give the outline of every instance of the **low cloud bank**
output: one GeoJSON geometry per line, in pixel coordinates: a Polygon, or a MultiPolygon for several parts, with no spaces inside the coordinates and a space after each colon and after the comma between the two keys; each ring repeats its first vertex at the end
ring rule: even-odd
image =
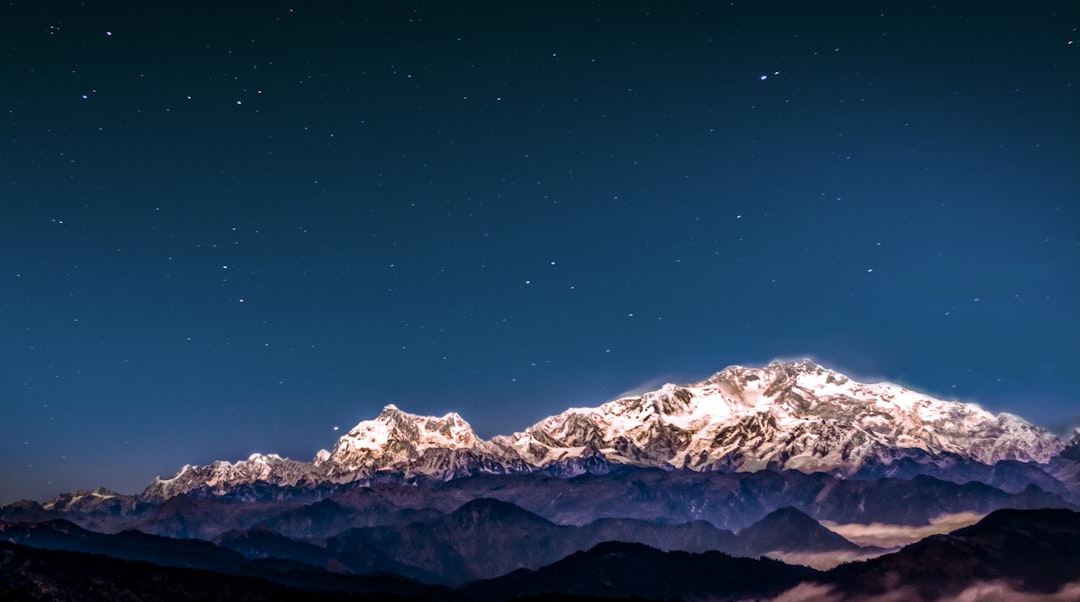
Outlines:
{"type": "Polygon", "coordinates": [[[820,570],[828,570],[843,563],[870,559],[892,551],[893,550],[877,550],[868,552],[850,551],[808,552],[795,552],[777,551],[769,552],[762,555],[787,563],[807,566],[820,570]]]}
{"type": "MultiPolygon", "coordinates": [[[[953,597],[935,598],[936,602],[1075,602],[1080,599],[1080,582],[1071,583],[1054,593],[1030,593],[1017,590],[1002,582],[977,582],[953,597]]],[[[899,586],[882,595],[865,597],[843,595],[835,591],[834,587],[813,583],[799,585],[775,598],[771,602],[916,602],[924,600],[912,587],[899,586]]]]}
{"type": "Polygon", "coordinates": [[[931,519],[930,524],[921,526],[898,525],[881,523],[860,524],[856,523],[840,524],[829,521],[820,521],[822,525],[859,546],[875,546],[885,548],[897,548],[913,543],[931,535],[947,533],[973,524],[982,519],[985,515],[967,512],[946,514],[931,519]]]}

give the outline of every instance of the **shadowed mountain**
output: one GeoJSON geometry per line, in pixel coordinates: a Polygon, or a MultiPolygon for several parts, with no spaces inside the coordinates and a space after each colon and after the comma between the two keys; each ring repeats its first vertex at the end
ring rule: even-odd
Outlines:
{"type": "Polygon", "coordinates": [[[271,498],[254,503],[227,497],[194,496],[183,494],[168,499],[156,506],[152,511],[144,513],[129,526],[145,532],[169,537],[210,539],[230,530],[244,529],[263,520],[302,506],[309,502],[299,498],[281,500],[271,498]]]}
{"type": "Polygon", "coordinates": [[[473,583],[464,588],[464,592],[478,599],[489,600],[503,600],[520,596],[550,596],[555,594],[630,599],[701,599],[756,598],[774,596],[802,581],[819,575],[815,570],[765,559],[736,558],[719,552],[696,554],[681,552],[664,552],[641,544],[606,542],[537,570],[520,570],[495,579],[473,583]]]}
{"type": "Polygon", "coordinates": [[[467,503],[452,513],[426,523],[353,529],[327,541],[327,548],[338,553],[373,548],[381,551],[398,562],[429,571],[446,583],[461,584],[474,579],[501,575],[522,567],[537,566],[562,558],[575,550],[574,527],[560,526],[511,504],[492,499],[479,499],[467,503]]]}
{"type": "Polygon", "coordinates": [[[153,510],[154,506],[140,499],[136,496],[119,494],[102,488],[91,490],[83,490],[61,494],[44,504],[28,500],[23,500],[0,508],[0,519],[12,522],[44,522],[49,520],[67,518],[90,530],[103,532],[116,531],[130,526],[135,517],[145,514],[153,510]]]}
{"type": "Polygon", "coordinates": [[[402,487],[398,485],[380,484],[373,486],[348,489],[329,499],[286,511],[256,523],[262,527],[266,527],[289,537],[329,537],[351,528],[406,524],[419,521],[423,523],[436,518],[443,513],[426,505],[430,501],[416,494],[416,487],[402,487]]]}
{"type": "Polygon", "coordinates": [[[421,585],[393,576],[349,577],[292,574],[290,584],[254,577],[188,568],[168,567],[146,562],[124,560],[80,552],[41,549],[0,541],[0,599],[16,602],[42,601],[55,602],[111,602],[117,600],[138,600],[142,602],[172,602],[178,600],[223,601],[272,601],[279,602],[309,600],[332,602],[341,601],[460,600],[461,596],[449,591],[421,585]]]}
{"type": "Polygon", "coordinates": [[[619,468],[606,475],[584,475],[570,479],[524,477],[513,475],[480,476],[452,481],[434,490],[428,498],[432,505],[440,504],[441,495],[455,500],[493,497],[510,502],[559,524],[587,524],[600,518],[628,518],[676,523],[704,520],[724,529],[742,529],[777,509],[790,505],[816,518],[841,523],[886,523],[924,526],[937,516],[962,512],[985,514],[1000,508],[1076,508],[1059,497],[1031,487],[1013,494],[979,483],[960,484],[924,476],[907,479],[886,478],[870,480],[840,479],[823,473],[805,474],[797,471],[744,473],[697,472],[682,470],[619,468]]]}
{"type": "Polygon", "coordinates": [[[716,550],[732,553],[739,547],[736,535],[730,530],[719,529],[705,521],[696,521],[688,523],[668,524],[632,519],[599,519],[576,530],[580,544],[578,550],[585,550],[600,542],[617,541],[641,543],[664,551],[677,550],[692,552],[702,552],[716,550]]]}
{"type": "MultiPolygon", "coordinates": [[[[251,554],[251,559],[236,551],[201,540],[168,538],[130,531],[113,534],[104,534],[87,531],[66,521],[59,520],[42,523],[0,523],[0,540],[34,549],[71,551],[104,556],[119,560],[146,562],[163,567],[191,568],[225,574],[256,577],[293,586],[350,591],[353,587],[352,576],[333,574],[329,571],[344,569],[330,562],[332,556],[320,552],[307,544],[291,541],[271,533],[260,534],[251,538],[239,533],[226,538],[233,545],[249,553],[257,547],[274,550],[277,554],[261,553],[251,554]],[[324,559],[327,565],[318,566],[324,559]]],[[[363,564],[362,556],[354,554],[345,559],[358,566],[363,564]]],[[[391,560],[377,570],[398,568],[391,560]]]]}
{"type": "Polygon", "coordinates": [[[838,534],[824,527],[820,523],[804,513],[792,507],[784,507],[770,513],[760,521],[738,532],[731,552],[741,556],[756,557],[771,552],[818,552],[857,551],[862,548],[838,534]]]}
{"type": "Polygon", "coordinates": [[[934,600],[957,595],[969,587],[989,583],[1007,584],[1009,590],[1040,596],[1050,596],[1068,585],[1080,583],[1080,514],[1067,510],[1048,509],[1044,510],[998,510],[977,523],[946,535],[935,535],[905,547],[898,552],[866,561],[847,564],[828,572],[819,581],[830,586],[833,599],[858,600],[889,594],[905,600],[934,600]]]}
{"type": "Polygon", "coordinates": [[[229,532],[216,538],[214,543],[222,547],[236,552],[249,559],[277,559],[300,563],[331,572],[360,574],[389,573],[421,581],[434,581],[433,576],[424,571],[398,563],[379,550],[372,547],[355,548],[345,552],[332,552],[321,546],[289,538],[264,528],[229,532]]]}
{"type": "Polygon", "coordinates": [[[64,550],[106,555],[118,559],[144,561],[162,565],[206,569],[227,572],[242,572],[248,564],[247,559],[235,552],[201,540],[166,538],[131,530],[113,534],[104,534],[86,530],[64,520],[54,520],[41,523],[12,523],[0,522],[0,538],[6,541],[42,549],[64,550]]]}
{"type": "Polygon", "coordinates": [[[1020,493],[1030,485],[1072,501],[1080,501],[1080,491],[1054,474],[1055,462],[1040,465],[1012,460],[1003,460],[990,464],[970,460],[956,454],[944,453],[933,455],[923,452],[906,450],[900,457],[890,458],[884,453],[868,459],[852,477],[864,480],[882,478],[912,479],[921,475],[959,484],[979,482],[1009,493],[1020,493]]]}
{"type": "Polygon", "coordinates": [[[1072,497],[1065,497],[1074,503],[1080,503],[1080,427],[1074,433],[1064,450],[1055,458],[1051,461],[1047,468],[1047,472],[1069,489],[1072,497]]]}
{"type": "MultiPolygon", "coordinates": [[[[312,565],[274,559],[249,560],[207,542],[170,540],[138,533],[94,534],[62,521],[34,524],[0,523],[0,593],[4,600],[237,600],[322,600],[471,599],[475,600],[608,598],[615,599],[759,599],[784,594],[791,600],[861,601],[874,599],[933,600],[994,590],[1000,599],[1075,599],[1080,593],[1080,513],[1064,510],[1002,510],[950,535],[933,536],[878,559],[847,564],[826,573],[766,559],[736,558],[720,552],[666,552],[637,543],[605,542],[534,570],[519,569],[497,578],[466,584],[460,592],[424,586],[400,577],[388,575],[342,575],[314,569],[314,564],[335,556],[272,533],[234,533],[222,539],[250,554],[261,555],[255,550],[277,548],[304,559],[312,565]],[[117,556],[154,558],[155,564],[65,550],[33,548],[10,541],[27,541],[44,548],[97,549],[117,556]],[[190,567],[213,567],[213,572],[190,567]]],[[[430,546],[445,545],[449,536],[474,532],[474,541],[492,546],[485,559],[508,553],[510,539],[523,549],[551,534],[551,524],[523,510],[492,500],[477,500],[429,525],[417,524],[430,546]],[[488,525],[510,530],[504,538],[485,532],[488,525]]],[[[813,536],[801,546],[842,544],[820,534],[800,512],[782,508],[751,529],[753,546],[774,547],[777,528],[813,536]]],[[[465,560],[460,570],[477,570],[465,560]]]]}
{"type": "MultiPolygon", "coordinates": [[[[656,523],[677,524],[706,521],[722,529],[744,529],[775,510],[789,505],[815,518],[843,524],[876,522],[920,526],[941,515],[965,512],[983,515],[1000,508],[1078,508],[1060,497],[1030,486],[1015,494],[975,482],[960,484],[922,475],[911,479],[884,478],[871,480],[841,479],[823,473],[805,474],[798,471],[745,473],[702,472],[618,467],[607,474],[588,474],[569,479],[542,475],[483,475],[437,483],[344,485],[313,498],[309,489],[263,487],[256,498],[184,494],[157,504],[140,505],[137,510],[116,504],[118,515],[107,517],[95,508],[89,516],[82,513],[83,500],[67,511],[27,502],[0,507],[0,520],[19,522],[61,517],[94,531],[111,532],[134,529],[159,535],[211,539],[228,531],[267,527],[292,538],[331,537],[351,528],[405,525],[415,522],[429,522],[473,499],[494,498],[514,504],[559,525],[587,525],[599,519],[633,519],[656,523]]],[[[666,548],[661,539],[644,542],[666,548]]]]}
{"type": "Polygon", "coordinates": [[[1076,462],[1080,462],[1080,426],[1075,431],[1065,447],[1059,455],[1060,458],[1067,459],[1076,462]]]}
{"type": "Polygon", "coordinates": [[[335,553],[348,554],[374,549],[399,563],[424,570],[436,575],[439,583],[460,584],[472,579],[497,577],[518,569],[535,569],[606,541],[640,542],[660,549],[696,552],[717,551],[740,555],[756,555],[781,549],[802,552],[841,552],[861,549],[794,509],[786,509],[769,516],[763,524],[752,527],[737,535],[702,521],[674,525],[630,519],[602,519],[584,526],[558,525],[512,504],[492,499],[479,499],[465,504],[453,512],[428,522],[397,526],[353,529],[327,541],[327,549],[335,553]]]}

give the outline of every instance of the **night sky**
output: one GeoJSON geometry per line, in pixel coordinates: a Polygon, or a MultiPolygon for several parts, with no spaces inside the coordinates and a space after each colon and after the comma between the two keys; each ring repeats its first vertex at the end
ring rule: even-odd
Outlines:
{"type": "Polygon", "coordinates": [[[130,493],[186,464],[241,459],[258,450],[305,460],[390,402],[418,414],[461,413],[483,437],[518,430],[568,407],[599,404],[631,390],[699,380],[727,366],[806,357],[860,379],[889,379],[929,393],[1015,413],[1062,434],[1080,423],[1080,3],[867,2],[596,3],[42,2],[26,0],[0,6],[0,503],[100,485],[130,493]]]}

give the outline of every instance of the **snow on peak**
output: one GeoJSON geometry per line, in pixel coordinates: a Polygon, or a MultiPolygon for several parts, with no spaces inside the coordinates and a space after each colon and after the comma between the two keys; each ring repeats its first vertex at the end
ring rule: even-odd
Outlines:
{"type": "Polygon", "coordinates": [[[683,386],[667,385],[638,397],[624,397],[593,408],[575,408],[541,421],[513,438],[514,446],[533,464],[579,448],[595,449],[610,460],[637,465],[681,467],[703,470],[719,469],[756,470],[771,467],[852,473],[869,459],[879,456],[887,463],[898,453],[953,454],[987,464],[1008,460],[1046,462],[1062,449],[1061,441],[1048,432],[1009,414],[995,415],[975,405],[941,400],[889,383],[863,384],[808,360],[792,362],[774,361],[762,368],[728,367],[700,383],[683,386]]]}
{"type": "Polygon", "coordinates": [[[452,448],[471,447],[477,440],[470,425],[455,413],[449,413],[441,417],[423,416],[407,413],[390,404],[385,407],[376,419],[361,422],[338,440],[356,448],[377,449],[382,447],[392,440],[408,441],[419,447],[439,446],[452,448]]]}
{"type": "Polygon", "coordinates": [[[632,465],[701,470],[735,470],[790,469],[851,475],[866,465],[887,465],[905,458],[941,457],[945,454],[990,465],[1004,459],[1046,463],[1066,448],[1056,436],[1011,414],[993,414],[973,404],[945,401],[887,382],[861,383],[809,360],[771,362],[761,368],[730,366],[695,384],[666,384],[642,395],[622,397],[594,407],[576,407],[544,419],[521,432],[485,441],[477,438],[470,425],[455,412],[439,417],[410,414],[388,403],[374,419],[362,421],[339,438],[331,450],[320,450],[309,464],[273,455],[252,454],[246,461],[197,467],[186,466],[172,479],[155,479],[146,494],[163,496],[200,487],[221,491],[236,483],[350,482],[384,473],[447,479],[478,472],[528,472],[557,464],[571,466],[591,458],[632,465]]]}
{"type": "Polygon", "coordinates": [[[449,413],[441,417],[422,416],[405,412],[389,403],[375,419],[362,421],[341,437],[330,452],[321,451],[315,458],[315,465],[328,465],[335,472],[346,472],[375,467],[388,461],[396,465],[416,459],[429,449],[464,450],[476,448],[481,442],[475,435],[470,425],[456,413],[449,413]]]}

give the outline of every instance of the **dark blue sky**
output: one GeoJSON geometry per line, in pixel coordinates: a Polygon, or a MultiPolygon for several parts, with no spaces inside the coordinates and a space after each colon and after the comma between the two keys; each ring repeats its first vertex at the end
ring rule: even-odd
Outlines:
{"type": "Polygon", "coordinates": [[[0,502],[102,485],[130,493],[182,465],[270,452],[306,459],[389,402],[419,414],[461,413],[484,436],[512,432],[569,406],[594,405],[641,386],[698,380],[728,365],[806,356],[859,378],[885,378],[938,395],[1014,412],[1059,432],[1080,424],[1080,7],[1073,1],[998,5],[914,2],[792,3],[307,3],[46,3],[18,1],[0,11],[0,502]]]}

